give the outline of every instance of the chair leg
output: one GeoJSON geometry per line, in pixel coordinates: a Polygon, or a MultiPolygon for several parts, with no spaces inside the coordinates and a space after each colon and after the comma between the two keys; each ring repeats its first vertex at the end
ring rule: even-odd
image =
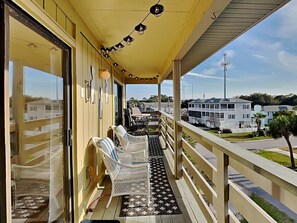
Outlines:
{"type": "Polygon", "coordinates": [[[148,176],[148,189],[147,187],[148,191],[147,197],[148,203],[147,202],[148,205],[149,206],[151,201],[150,200],[150,191],[151,193],[150,188],[150,179],[148,176]]]}
{"type": "Polygon", "coordinates": [[[106,210],[108,208],[110,204],[112,199],[112,195],[110,195],[110,197],[106,206],[106,210]]]}

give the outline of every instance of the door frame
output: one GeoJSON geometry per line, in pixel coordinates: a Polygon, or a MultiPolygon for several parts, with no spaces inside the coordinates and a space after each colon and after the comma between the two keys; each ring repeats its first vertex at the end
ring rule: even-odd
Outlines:
{"type": "Polygon", "coordinates": [[[9,88],[8,80],[9,46],[9,16],[11,16],[43,37],[61,48],[62,52],[62,58],[65,62],[62,68],[65,75],[63,76],[64,80],[64,129],[65,130],[63,139],[64,149],[64,185],[65,207],[64,212],[66,222],[74,222],[73,170],[72,149],[72,97],[71,58],[72,53],[70,47],[26,12],[10,0],[0,0],[0,90],[0,161],[0,188],[5,188],[0,190],[0,222],[9,222],[11,219],[11,176],[10,145],[9,122],[9,99],[7,95],[9,88]]]}
{"type": "MultiPolygon", "coordinates": [[[[123,98],[124,92],[124,88],[123,84],[122,84],[115,79],[114,79],[113,83],[113,87],[115,85],[117,85],[117,89],[118,87],[117,91],[120,97],[118,97],[118,102],[120,102],[121,108],[121,123],[116,123],[119,120],[116,120],[116,116],[115,119],[115,124],[122,125],[123,125],[123,107],[124,109],[123,104],[124,106],[123,98]],[[122,90],[120,91],[119,92],[119,87],[122,90]]],[[[112,91],[115,92],[115,89],[112,91]]],[[[114,112],[114,115],[115,117],[115,115],[116,114],[114,112]]],[[[115,112],[115,109],[114,110],[114,111],[115,112]]],[[[114,102],[115,104],[115,101],[114,102]]]]}

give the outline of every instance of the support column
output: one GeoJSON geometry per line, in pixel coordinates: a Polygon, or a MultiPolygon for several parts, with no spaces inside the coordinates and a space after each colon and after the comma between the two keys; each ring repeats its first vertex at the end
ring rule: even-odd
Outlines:
{"type": "Polygon", "coordinates": [[[181,61],[179,60],[174,60],[173,63],[173,90],[174,110],[174,145],[175,161],[174,159],[175,167],[175,178],[179,180],[182,176],[182,131],[181,127],[176,123],[181,120],[181,97],[180,93],[181,67],[181,61]]]}
{"type": "Polygon", "coordinates": [[[158,110],[160,113],[161,109],[161,85],[159,82],[158,87],[158,110]]]}

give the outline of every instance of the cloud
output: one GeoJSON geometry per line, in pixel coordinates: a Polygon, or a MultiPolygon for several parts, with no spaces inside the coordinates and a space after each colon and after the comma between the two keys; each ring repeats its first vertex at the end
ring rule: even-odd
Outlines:
{"type": "Polygon", "coordinates": [[[296,72],[297,68],[297,56],[289,53],[284,50],[280,51],[279,51],[277,55],[280,63],[288,70],[295,72],[294,71],[296,72]]]}
{"type": "Polygon", "coordinates": [[[288,39],[292,39],[293,36],[297,37],[297,28],[296,24],[297,18],[297,1],[290,1],[282,10],[280,16],[280,28],[278,32],[277,33],[283,38],[288,39]]]}
{"type": "Polygon", "coordinates": [[[190,72],[188,72],[187,75],[198,77],[202,78],[211,79],[222,79],[224,78],[220,77],[209,75],[202,74],[190,72]]]}
{"type": "Polygon", "coordinates": [[[267,59],[265,56],[257,54],[253,54],[252,56],[260,59],[267,59]]]}
{"type": "Polygon", "coordinates": [[[222,68],[207,68],[209,69],[204,69],[202,72],[206,75],[212,76],[210,75],[216,75],[217,71],[222,70],[222,68]]]}
{"type": "Polygon", "coordinates": [[[225,50],[227,51],[223,52],[227,54],[227,57],[231,58],[235,57],[236,54],[234,50],[225,50]]]}

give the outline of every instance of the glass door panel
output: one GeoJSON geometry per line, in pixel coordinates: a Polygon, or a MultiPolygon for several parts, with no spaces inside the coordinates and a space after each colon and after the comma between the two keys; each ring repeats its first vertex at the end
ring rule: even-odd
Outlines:
{"type": "Polygon", "coordinates": [[[64,83],[63,64],[67,64],[63,59],[63,50],[52,42],[37,33],[23,23],[11,16],[9,18],[9,87],[10,121],[11,170],[12,222],[52,222],[56,220],[64,221],[65,217],[64,210],[65,207],[63,147],[65,127],[64,118],[64,83]]]}

